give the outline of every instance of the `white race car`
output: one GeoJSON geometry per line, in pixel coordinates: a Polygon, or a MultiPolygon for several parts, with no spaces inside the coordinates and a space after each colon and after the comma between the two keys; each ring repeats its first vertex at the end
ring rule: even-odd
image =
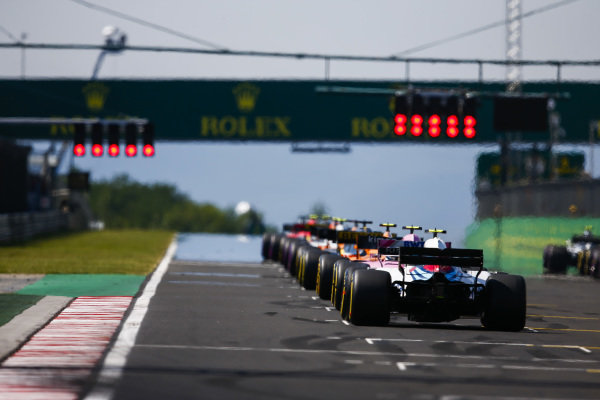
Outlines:
{"type": "Polygon", "coordinates": [[[341,314],[355,325],[385,325],[389,323],[390,313],[406,314],[409,320],[424,322],[447,322],[463,317],[480,318],[484,327],[497,330],[518,331],[524,329],[526,309],[526,286],[523,276],[489,272],[483,268],[483,250],[447,248],[446,243],[437,236],[444,230],[432,229],[426,232],[433,233],[433,237],[425,241],[408,241],[382,242],[379,248],[379,260],[356,263],[350,276],[348,309],[341,314]]]}

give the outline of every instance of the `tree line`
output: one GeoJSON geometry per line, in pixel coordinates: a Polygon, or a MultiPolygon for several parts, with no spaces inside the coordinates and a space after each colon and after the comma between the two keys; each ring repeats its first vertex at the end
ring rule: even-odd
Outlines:
{"type": "Polygon", "coordinates": [[[119,175],[110,180],[92,182],[89,195],[90,205],[97,219],[102,220],[107,228],[116,229],[132,228],[147,229],[163,229],[181,232],[235,233],[252,234],[261,234],[267,229],[273,230],[274,228],[265,226],[262,214],[253,209],[243,214],[237,215],[232,207],[223,209],[209,203],[198,203],[192,200],[186,195],[179,192],[175,186],[163,183],[147,184],[136,182],[126,175],[119,175]]]}

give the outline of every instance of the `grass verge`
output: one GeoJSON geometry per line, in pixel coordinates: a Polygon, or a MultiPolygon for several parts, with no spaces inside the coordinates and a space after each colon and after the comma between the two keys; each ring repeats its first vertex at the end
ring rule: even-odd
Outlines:
{"type": "Polygon", "coordinates": [[[133,230],[105,230],[74,233],[35,239],[22,244],[0,246],[0,273],[45,274],[123,274],[146,275],[150,273],[162,258],[168,246],[174,237],[174,232],[167,231],[133,230]]]}

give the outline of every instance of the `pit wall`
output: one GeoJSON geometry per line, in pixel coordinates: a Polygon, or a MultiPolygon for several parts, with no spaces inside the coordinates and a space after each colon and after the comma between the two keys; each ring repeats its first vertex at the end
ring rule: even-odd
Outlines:
{"type": "Polygon", "coordinates": [[[600,217],[590,217],[570,218],[564,217],[506,217],[502,218],[489,218],[474,222],[466,229],[465,248],[479,248],[484,250],[484,266],[490,270],[497,270],[526,276],[541,275],[543,270],[542,257],[544,247],[549,244],[563,244],[575,234],[581,234],[586,226],[591,225],[593,234],[600,234],[600,217]]]}

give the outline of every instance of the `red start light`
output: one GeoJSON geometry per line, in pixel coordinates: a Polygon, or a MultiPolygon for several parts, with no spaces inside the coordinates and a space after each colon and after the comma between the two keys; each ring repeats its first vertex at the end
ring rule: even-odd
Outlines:
{"type": "Polygon", "coordinates": [[[407,127],[404,125],[396,125],[394,129],[395,134],[401,136],[407,133],[407,127]]]}
{"type": "Polygon", "coordinates": [[[428,130],[430,136],[433,137],[439,137],[439,136],[441,132],[441,128],[438,126],[430,126],[428,130]]]}
{"type": "Polygon", "coordinates": [[[411,134],[414,136],[420,136],[423,132],[423,128],[422,126],[423,120],[422,116],[418,114],[414,114],[411,118],[411,125],[412,123],[411,130],[411,134]]]}
{"type": "Polygon", "coordinates": [[[99,157],[103,155],[103,146],[99,144],[93,144],[92,147],[91,152],[94,157],[99,157]]]}
{"type": "Polygon", "coordinates": [[[108,152],[109,156],[115,157],[119,155],[120,151],[119,146],[116,144],[110,144],[108,148],[108,152]]]}
{"type": "Polygon", "coordinates": [[[416,114],[411,117],[411,123],[414,125],[420,125],[423,123],[423,119],[421,115],[417,114],[416,114]]]}
{"type": "Polygon", "coordinates": [[[441,123],[441,119],[438,115],[434,114],[429,117],[428,121],[429,127],[428,131],[430,136],[433,137],[437,137],[440,135],[441,131],[440,125],[441,123]]]}
{"type": "Polygon", "coordinates": [[[398,114],[395,116],[395,120],[396,124],[405,124],[407,121],[407,116],[403,114],[398,114]]]}
{"type": "Polygon", "coordinates": [[[128,157],[132,157],[136,156],[137,152],[137,146],[135,145],[127,145],[125,149],[125,152],[128,157]]]}
{"type": "Polygon", "coordinates": [[[407,120],[407,116],[403,114],[397,114],[395,117],[395,125],[394,130],[395,134],[401,136],[405,134],[406,134],[407,130],[406,124],[407,120]]]}
{"type": "Polygon", "coordinates": [[[469,115],[467,115],[464,119],[464,129],[463,131],[466,138],[471,139],[475,137],[476,133],[475,124],[476,126],[476,120],[473,116],[469,115]]]}
{"type": "Polygon", "coordinates": [[[155,152],[154,146],[147,144],[145,146],[144,144],[142,151],[144,155],[144,156],[149,157],[154,156],[155,152]]]}
{"type": "Polygon", "coordinates": [[[441,123],[441,119],[438,115],[434,114],[435,115],[431,115],[428,121],[429,125],[438,125],[438,127],[441,123]]]}
{"type": "Polygon", "coordinates": [[[85,146],[82,144],[76,144],[73,149],[73,154],[78,157],[84,156],[85,154],[85,146]]]}
{"type": "Polygon", "coordinates": [[[459,123],[458,118],[456,115],[451,115],[447,117],[447,126],[446,133],[447,131],[447,136],[451,138],[455,138],[459,134],[458,123],[459,123]]]}

